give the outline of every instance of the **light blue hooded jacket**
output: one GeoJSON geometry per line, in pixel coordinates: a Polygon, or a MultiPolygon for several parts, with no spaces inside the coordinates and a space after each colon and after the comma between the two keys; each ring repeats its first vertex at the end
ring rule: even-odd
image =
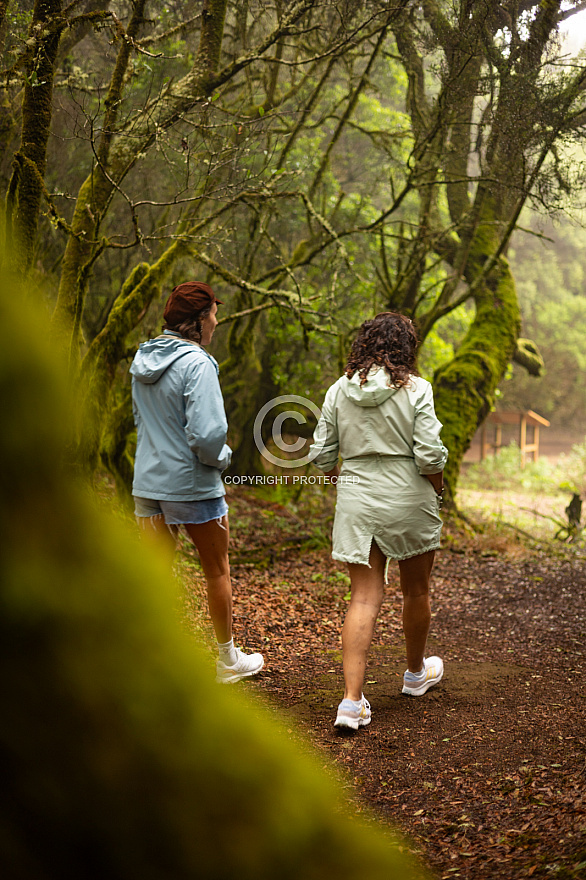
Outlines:
{"type": "Polygon", "coordinates": [[[141,344],[131,366],[134,417],[137,430],[137,446],[134,471],[133,494],[144,498],[167,501],[188,501],[210,499],[226,495],[220,473],[230,465],[231,449],[226,445],[227,423],[218,376],[218,363],[202,347],[170,331],[164,331],[164,335],[141,344]]]}

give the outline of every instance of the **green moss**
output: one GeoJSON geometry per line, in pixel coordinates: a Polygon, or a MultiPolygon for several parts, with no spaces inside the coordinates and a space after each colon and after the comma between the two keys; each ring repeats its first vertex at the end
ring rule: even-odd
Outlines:
{"type": "Polygon", "coordinates": [[[99,185],[100,178],[103,182],[103,176],[92,173],[80,187],[71,224],[73,234],[69,236],[62,264],[57,301],[52,320],[53,327],[58,339],[69,346],[74,356],[74,362],[78,363],[80,321],[87,288],[87,273],[82,273],[82,269],[91,256],[96,228],[96,212],[99,208],[98,196],[108,197],[104,187],[99,185]]]}
{"type": "Polygon", "coordinates": [[[516,347],[513,357],[514,361],[525,368],[530,375],[538,377],[543,375],[545,368],[544,360],[536,344],[532,340],[523,338],[517,338],[516,347]]]}
{"type": "Polygon", "coordinates": [[[33,47],[27,58],[23,93],[21,143],[14,161],[20,165],[10,221],[14,247],[11,257],[22,272],[28,272],[34,258],[39,212],[43,195],[43,179],[45,171],[47,145],[50,133],[54,70],[62,26],[60,0],[46,0],[35,4],[28,40],[33,41],[33,47]]]}
{"type": "MultiPolygon", "coordinates": [[[[438,417],[443,424],[442,438],[449,451],[446,479],[450,501],[454,500],[462,459],[477,429],[494,406],[496,390],[515,351],[521,324],[520,311],[513,277],[507,259],[501,258],[491,273],[475,290],[476,314],[467,334],[451,362],[439,369],[434,378],[434,390],[438,417]]],[[[484,264],[498,248],[498,227],[487,212],[487,219],[480,227],[471,246],[470,263],[471,280],[478,276],[484,264]]]]}
{"type": "Polygon", "coordinates": [[[128,439],[134,429],[134,421],[132,407],[131,384],[128,376],[127,381],[121,384],[114,399],[113,389],[110,393],[108,410],[104,427],[101,438],[100,454],[102,462],[114,477],[118,498],[129,507],[132,500],[131,492],[133,476],[134,464],[128,450],[128,439]]]}
{"type": "MultiPolygon", "coordinates": [[[[124,284],[110,312],[105,326],[91,344],[81,366],[79,384],[82,405],[79,411],[78,441],[76,445],[75,459],[85,471],[93,472],[97,465],[104,437],[114,429],[114,436],[106,439],[105,463],[118,461],[124,470],[124,457],[118,446],[122,441],[119,432],[122,417],[119,413],[118,428],[109,427],[105,434],[106,416],[111,409],[110,394],[118,364],[125,355],[127,335],[137,324],[153,300],[159,293],[166,277],[176,260],[183,252],[182,242],[174,242],[153,266],[143,262],[135,267],[124,284]]],[[[124,483],[127,477],[115,467],[114,475],[124,483]]]]}
{"type": "Polygon", "coordinates": [[[227,0],[204,0],[202,11],[202,21],[200,35],[200,41],[197,54],[194,63],[194,70],[199,81],[198,88],[207,94],[206,85],[219,65],[222,43],[227,4],[227,0]]]}
{"type": "MultiPolygon", "coordinates": [[[[53,323],[57,333],[70,343],[74,361],[79,348],[80,318],[86,293],[86,280],[83,269],[94,255],[95,239],[103,214],[107,211],[113,189],[112,180],[121,183],[140,155],[154,144],[156,130],[168,129],[200,96],[204,99],[209,93],[208,84],[219,61],[220,56],[226,6],[226,0],[208,0],[202,11],[202,25],[199,48],[193,71],[177,83],[167,95],[155,101],[143,118],[134,125],[132,137],[121,131],[114,137],[107,135],[101,140],[98,149],[101,160],[108,173],[108,178],[97,168],[87,177],[79,192],[72,222],[73,234],[69,238],[63,259],[58,297],[53,323]]],[[[119,76],[124,66],[122,60],[129,57],[126,48],[122,47],[108,94],[109,106],[112,110],[120,106],[116,101],[116,90],[120,93],[127,77],[119,76]]],[[[142,4],[135,4],[133,20],[140,18],[142,4]]],[[[110,113],[110,128],[114,127],[110,113]]]]}
{"type": "Polygon", "coordinates": [[[111,153],[123,89],[131,51],[130,41],[136,37],[143,20],[144,0],[133,4],[133,13],[126,32],[128,39],[122,39],[105,103],[106,111],[98,146],[99,166],[94,168],[82,185],[79,190],[71,226],[73,234],[69,238],[63,260],[57,303],[53,322],[59,334],[66,339],[71,338],[70,345],[76,363],[83,308],[87,289],[87,272],[83,268],[88,266],[97,246],[96,238],[102,216],[106,210],[113,190],[112,180],[121,180],[131,167],[144,145],[132,139],[131,145],[124,140],[116,142],[123,145],[113,161],[111,153]]]}

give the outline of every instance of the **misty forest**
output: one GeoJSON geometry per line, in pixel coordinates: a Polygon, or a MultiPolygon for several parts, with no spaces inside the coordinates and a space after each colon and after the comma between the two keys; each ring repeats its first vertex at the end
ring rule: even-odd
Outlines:
{"type": "MultiPolygon", "coordinates": [[[[0,807],[8,877],[361,877],[579,880],[586,875],[586,802],[584,792],[584,537],[581,507],[586,485],[586,2],[504,0],[0,0],[0,261],[6,348],[0,358],[5,412],[3,509],[8,557],[1,640],[8,714],[0,726],[10,779],[0,807]],[[340,630],[350,593],[346,567],[329,556],[335,491],[291,479],[318,473],[311,465],[279,468],[262,456],[253,428],[263,406],[280,419],[283,442],[309,445],[318,420],[303,404],[293,420],[273,399],[293,394],[320,407],[327,389],[344,371],[350,346],[363,321],[387,310],[407,315],[418,329],[420,374],[431,383],[448,457],[442,545],[433,580],[433,638],[452,672],[422,710],[390,695],[402,670],[399,576],[393,572],[374,641],[370,686],[378,722],[353,739],[336,738],[329,718],[341,676],[340,630]],[[136,441],[129,367],[140,343],[161,333],[165,301],[174,286],[191,279],[208,283],[222,302],[211,350],[217,360],[233,452],[228,493],[235,616],[247,646],[271,658],[259,679],[226,695],[206,681],[211,635],[203,573],[195,549],[181,536],[173,577],[134,538],[131,491],[136,441]],[[495,413],[537,413],[543,447],[526,458],[514,432],[492,443],[495,413]],[[245,713],[241,766],[234,762],[231,732],[245,713]],[[286,474],[290,482],[246,487],[237,483],[286,474]],[[202,698],[214,707],[210,732],[197,714],[202,698]],[[234,789],[234,806],[224,811],[225,787],[234,789]],[[223,848],[216,828],[232,830],[223,848]]],[[[275,451],[275,433],[269,417],[261,424],[263,444],[275,451]]]]}

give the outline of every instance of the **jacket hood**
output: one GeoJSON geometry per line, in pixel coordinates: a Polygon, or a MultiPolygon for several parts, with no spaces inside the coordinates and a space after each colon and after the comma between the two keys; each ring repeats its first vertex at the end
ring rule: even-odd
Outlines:
{"type": "Polygon", "coordinates": [[[138,381],[144,384],[155,384],[171,365],[184,356],[198,352],[201,356],[210,358],[215,363],[214,359],[199,346],[177,336],[169,335],[150,340],[140,345],[130,368],[131,375],[138,381]]]}
{"type": "Polygon", "coordinates": [[[398,389],[390,384],[388,375],[384,367],[373,367],[369,372],[366,381],[361,388],[359,372],[355,372],[351,379],[343,376],[341,386],[344,393],[351,401],[359,406],[372,407],[380,405],[396,393],[398,389]]]}

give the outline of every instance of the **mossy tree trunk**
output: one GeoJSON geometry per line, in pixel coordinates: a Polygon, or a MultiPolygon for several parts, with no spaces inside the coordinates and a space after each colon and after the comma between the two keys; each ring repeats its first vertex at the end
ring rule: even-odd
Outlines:
{"type": "Polygon", "coordinates": [[[126,477],[119,472],[116,463],[121,461],[123,453],[119,448],[122,443],[121,424],[128,424],[121,411],[117,414],[114,428],[108,419],[111,392],[118,366],[126,353],[126,339],[159,293],[164,282],[174,263],[184,252],[184,244],[177,240],[164,253],[157,262],[150,266],[146,263],[139,264],[132,272],[126,281],[110,312],[104,328],[92,342],[82,362],[79,381],[81,406],[79,410],[77,446],[75,452],[75,458],[79,466],[90,473],[96,469],[103,443],[106,442],[105,461],[114,463],[113,475],[123,483],[126,477]]]}
{"type": "Polygon", "coordinates": [[[62,0],[36,0],[29,32],[30,47],[25,63],[25,79],[22,108],[21,144],[14,157],[12,175],[8,190],[6,218],[6,248],[8,261],[19,272],[28,272],[34,258],[36,233],[43,194],[47,147],[51,127],[54,71],[61,33],[64,25],[61,15],[62,0]]]}
{"type": "MultiPolygon", "coordinates": [[[[563,13],[561,2],[540,3],[530,24],[524,23],[519,7],[494,2],[445,4],[432,0],[404,11],[393,23],[398,50],[408,77],[407,106],[414,138],[408,186],[419,198],[419,224],[415,233],[401,240],[396,275],[389,272],[382,242],[383,270],[380,275],[391,307],[411,315],[418,324],[423,340],[437,322],[466,301],[473,303],[476,315],[452,361],[439,368],[434,379],[437,413],[444,426],[442,437],[451,454],[446,471],[449,505],[454,506],[460,466],[476,430],[494,406],[497,387],[513,357],[536,376],[544,364],[530,339],[518,344],[521,328],[520,311],[513,277],[505,254],[522,209],[532,191],[559,136],[571,125],[586,76],[584,69],[553,84],[549,71],[551,42],[563,13]],[[422,289],[422,280],[431,260],[442,260],[447,278],[436,295],[422,289]],[[443,65],[438,89],[428,89],[429,78],[425,60],[432,43],[443,65]],[[503,27],[511,31],[511,43],[504,50],[500,36],[503,27]]],[[[560,163],[556,161],[556,175],[562,175],[560,163]]]]}
{"type": "Polygon", "coordinates": [[[128,155],[117,155],[114,148],[118,116],[127,71],[132,51],[132,42],[137,37],[144,18],[145,0],[136,0],[126,32],[119,36],[120,46],[105,103],[104,122],[101,135],[95,150],[97,162],[79,190],[69,236],[62,264],[58,298],[54,316],[54,323],[61,336],[69,340],[73,362],[77,361],[83,308],[92,258],[106,243],[99,240],[100,225],[116,184],[132,164],[128,155]]]}
{"type": "MultiPolygon", "coordinates": [[[[442,440],[450,452],[445,474],[447,506],[453,507],[462,460],[476,431],[494,406],[496,390],[513,356],[521,326],[521,317],[514,280],[507,260],[502,256],[488,277],[481,282],[474,293],[475,317],[465,337],[452,360],[436,372],[433,381],[437,416],[443,424],[442,440]]],[[[486,223],[481,222],[471,246],[467,266],[467,273],[471,280],[481,272],[485,263],[498,250],[500,225],[487,218],[486,223]]]]}
{"type": "Polygon", "coordinates": [[[70,427],[67,384],[63,366],[46,337],[46,324],[37,312],[22,307],[22,293],[0,278],[0,315],[9,332],[0,350],[0,405],[10,416],[9,428],[0,433],[0,516],[4,541],[0,562],[0,735],[3,775],[0,797],[5,877],[22,880],[68,880],[72,878],[250,880],[323,880],[358,876],[374,880],[421,880],[427,876],[408,853],[405,841],[341,808],[348,790],[286,734],[283,724],[233,689],[218,687],[213,680],[209,651],[199,647],[178,613],[178,587],[162,557],[138,542],[123,522],[95,509],[63,464],[70,427]]]}
{"type": "Polygon", "coordinates": [[[121,383],[116,400],[112,401],[111,395],[109,411],[105,415],[105,423],[101,441],[101,461],[114,478],[118,496],[129,508],[132,501],[133,459],[128,448],[129,444],[129,437],[135,428],[133,415],[130,376],[126,381],[121,383]]]}

